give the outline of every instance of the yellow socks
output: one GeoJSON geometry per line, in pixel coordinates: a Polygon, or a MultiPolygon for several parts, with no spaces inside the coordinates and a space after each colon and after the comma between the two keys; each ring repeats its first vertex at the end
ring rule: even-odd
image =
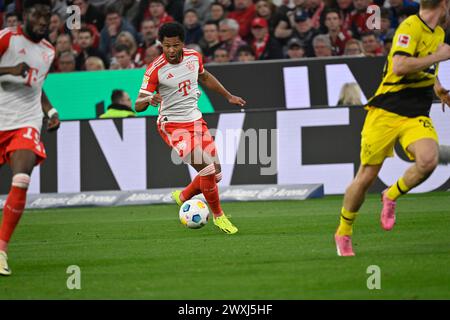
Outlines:
{"type": "Polygon", "coordinates": [[[351,236],[353,230],[352,226],[355,219],[357,215],[357,212],[352,212],[348,211],[343,207],[342,206],[340,218],[340,223],[336,233],[340,236],[351,236]]]}
{"type": "Polygon", "coordinates": [[[405,183],[402,176],[396,183],[389,187],[389,188],[387,191],[386,196],[390,199],[394,201],[399,197],[402,195],[407,193],[410,189],[405,184],[405,183]]]}

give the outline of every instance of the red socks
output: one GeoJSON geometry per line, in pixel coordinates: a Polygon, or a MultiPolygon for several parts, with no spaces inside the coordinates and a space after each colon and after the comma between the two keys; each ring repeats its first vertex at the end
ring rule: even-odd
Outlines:
{"type": "MultiPolygon", "coordinates": [[[[198,174],[194,179],[181,193],[182,201],[186,201],[199,194],[202,193],[200,186],[200,174],[198,174]]],[[[222,178],[222,174],[220,171],[219,173],[215,175],[215,179],[216,183],[220,182],[222,178]]]]}
{"type": "Polygon", "coordinates": [[[215,217],[221,216],[223,213],[220,203],[219,195],[216,181],[215,168],[213,163],[200,171],[198,176],[200,177],[200,189],[209,205],[215,217]]]}
{"type": "Polygon", "coordinates": [[[5,251],[7,250],[7,245],[21,217],[25,207],[27,189],[30,181],[30,177],[25,174],[16,174],[13,178],[12,186],[7,198],[3,210],[3,217],[1,226],[0,231],[0,250],[5,251]]]}
{"type": "Polygon", "coordinates": [[[182,191],[181,196],[183,201],[186,201],[190,199],[196,195],[201,193],[200,186],[200,177],[198,174],[187,187],[182,191]]]}

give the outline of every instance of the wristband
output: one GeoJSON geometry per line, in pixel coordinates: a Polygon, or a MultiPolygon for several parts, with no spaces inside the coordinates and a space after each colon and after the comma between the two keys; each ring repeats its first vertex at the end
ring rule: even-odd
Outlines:
{"type": "Polygon", "coordinates": [[[50,109],[47,113],[47,115],[49,119],[53,117],[54,115],[58,113],[58,111],[54,108],[50,109]]]}

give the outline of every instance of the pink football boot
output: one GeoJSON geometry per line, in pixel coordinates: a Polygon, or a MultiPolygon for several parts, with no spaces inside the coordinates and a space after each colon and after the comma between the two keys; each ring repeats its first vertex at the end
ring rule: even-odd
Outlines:
{"type": "Polygon", "coordinates": [[[352,245],[351,236],[340,236],[336,234],[335,235],[335,240],[337,251],[338,256],[355,256],[355,253],[353,252],[352,245]]]}
{"type": "Polygon", "coordinates": [[[392,200],[389,199],[386,194],[387,189],[382,192],[382,199],[381,199],[383,206],[381,213],[381,217],[380,217],[382,228],[387,231],[389,231],[393,229],[395,222],[396,218],[395,214],[396,202],[392,200]]]}

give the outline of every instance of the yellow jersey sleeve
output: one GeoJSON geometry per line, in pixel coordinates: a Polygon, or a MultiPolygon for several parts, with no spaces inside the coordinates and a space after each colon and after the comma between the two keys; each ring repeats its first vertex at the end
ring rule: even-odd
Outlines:
{"type": "Polygon", "coordinates": [[[416,52],[417,46],[419,42],[420,34],[417,25],[413,24],[412,21],[404,21],[398,28],[396,32],[392,43],[392,47],[391,51],[393,57],[397,54],[409,56],[414,56],[416,52]]]}

